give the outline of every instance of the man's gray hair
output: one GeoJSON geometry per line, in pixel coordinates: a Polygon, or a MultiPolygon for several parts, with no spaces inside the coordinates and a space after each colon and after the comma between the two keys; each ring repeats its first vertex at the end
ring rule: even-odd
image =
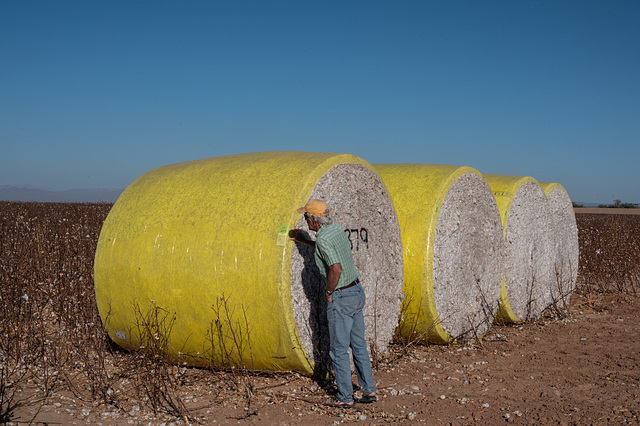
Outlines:
{"type": "Polygon", "coordinates": [[[309,215],[313,216],[320,227],[323,227],[321,226],[332,224],[332,218],[329,216],[319,216],[308,213],[309,215]]]}

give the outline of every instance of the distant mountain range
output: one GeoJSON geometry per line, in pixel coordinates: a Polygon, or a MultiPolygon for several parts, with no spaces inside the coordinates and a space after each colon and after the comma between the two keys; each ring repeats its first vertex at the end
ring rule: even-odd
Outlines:
{"type": "Polygon", "coordinates": [[[79,189],[61,190],[56,190],[26,186],[9,186],[5,185],[0,187],[0,201],[19,201],[42,202],[99,202],[114,203],[122,192],[122,189],[83,188],[79,189]]]}

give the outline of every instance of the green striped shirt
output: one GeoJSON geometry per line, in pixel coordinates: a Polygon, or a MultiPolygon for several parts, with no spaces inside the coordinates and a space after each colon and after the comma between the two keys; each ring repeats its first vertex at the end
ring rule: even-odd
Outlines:
{"type": "Polygon", "coordinates": [[[330,266],[336,263],[341,263],[342,272],[338,283],[336,289],[346,286],[358,278],[359,274],[355,266],[351,250],[350,243],[342,227],[337,224],[323,225],[316,233],[316,247],[314,255],[317,266],[326,283],[330,266]]]}

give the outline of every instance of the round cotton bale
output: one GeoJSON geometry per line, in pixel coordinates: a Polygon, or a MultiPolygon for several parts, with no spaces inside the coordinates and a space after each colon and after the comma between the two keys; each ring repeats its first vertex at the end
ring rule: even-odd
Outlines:
{"type": "Polygon", "coordinates": [[[552,182],[539,182],[547,197],[552,217],[552,230],[551,235],[556,251],[554,267],[555,281],[552,287],[552,300],[559,306],[564,307],[568,304],[570,295],[574,290],[577,278],[579,255],[578,230],[573,205],[567,192],[561,184],[552,182]]]}
{"type": "Polygon", "coordinates": [[[502,279],[502,227],[496,202],[487,183],[478,171],[470,167],[421,164],[375,164],[376,169],[387,186],[398,216],[403,244],[404,268],[404,299],[398,334],[404,339],[445,343],[454,339],[469,340],[481,336],[489,327],[497,311],[502,279]]]}
{"type": "Polygon", "coordinates": [[[398,221],[384,185],[371,165],[354,155],[299,152],[264,152],[212,158],[164,166],[148,172],[137,179],[124,191],[111,210],[102,228],[95,256],[95,290],[99,312],[111,338],[119,345],[133,350],[144,344],[149,334],[167,342],[162,349],[174,361],[196,365],[233,365],[262,370],[293,370],[308,374],[327,369],[319,361],[327,358],[328,344],[321,283],[311,255],[289,240],[289,231],[303,223],[302,216],[295,211],[313,197],[322,197],[332,208],[334,221],[345,227],[354,246],[354,255],[368,300],[365,314],[367,322],[366,338],[375,350],[384,353],[397,325],[402,296],[402,255],[398,221]]]}
{"type": "MultiPolygon", "coordinates": [[[[378,174],[363,165],[339,164],[321,177],[308,197],[326,200],[330,208],[333,221],[343,226],[351,244],[354,261],[368,300],[364,309],[366,337],[376,354],[385,354],[396,329],[402,300],[402,246],[399,227],[396,214],[386,189],[378,174]]],[[[323,365],[326,370],[330,364],[329,351],[329,337],[323,291],[325,287],[315,264],[312,250],[304,244],[297,244],[292,256],[291,277],[291,287],[293,307],[298,333],[307,354],[313,354],[315,366],[323,365]]],[[[300,214],[296,229],[309,234],[310,239],[316,237],[309,230],[304,217],[300,214]]]]}
{"type": "Polygon", "coordinates": [[[537,319],[545,308],[551,304],[552,300],[551,288],[555,279],[553,267],[555,256],[555,250],[551,236],[551,213],[545,193],[534,178],[529,177],[483,174],[495,196],[501,215],[505,248],[504,253],[504,277],[497,320],[514,323],[537,319]]]}

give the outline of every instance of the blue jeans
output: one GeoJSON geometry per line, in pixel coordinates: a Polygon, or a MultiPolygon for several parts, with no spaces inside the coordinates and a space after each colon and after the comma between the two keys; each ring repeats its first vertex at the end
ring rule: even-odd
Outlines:
{"type": "Polygon", "coordinates": [[[366,296],[360,283],[352,287],[334,292],[332,296],[332,301],[328,303],[327,311],[330,339],[330,354],[334,371],[337,388],[337,398],[345,402],[353,402],[353,386],[351,380],[351,370],[348,349],[351,346],[354,363],[359,384],[365,395],[376,391],[374,383],[367,345],[364,335],[365,330],[364,319],[362,310],[365,304],[366,296]]]}

